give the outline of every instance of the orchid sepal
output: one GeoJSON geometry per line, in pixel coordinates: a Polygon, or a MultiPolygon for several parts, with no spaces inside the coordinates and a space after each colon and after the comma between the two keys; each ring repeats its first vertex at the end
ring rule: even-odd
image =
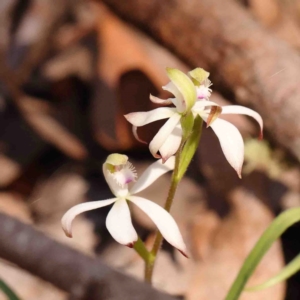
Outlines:
{"type": "Polygon", "coordinates": [[[209,78],[210,73],[206,71],[202,68],[195,68],[195,69],[187,73],[191,76],[193,82],[196,86],[200,86],[203,82],[204,81],[209,78]]]}
{"type": "Polygon", "coordinates": [[[174,68],[167,68],[166,70],[169,78],[173,84],[174,84],[181,94],[183,98],[184,99],[180,100],[184,102],[182,106],[183,106],[182,111],[178,111],[184,114],[190,111],[194,104],[195,104],[196,98],[197,96],[195,87],[193,83],[189,77],[185,74],[179,70],[174,68]]]}

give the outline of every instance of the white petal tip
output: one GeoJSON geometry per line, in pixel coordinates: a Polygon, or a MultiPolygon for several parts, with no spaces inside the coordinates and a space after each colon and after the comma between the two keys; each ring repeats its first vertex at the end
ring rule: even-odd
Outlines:
{"type": "Polygon", "coordinates": [[[263,140],[263,132],[261,131],[258,138],[259,140],[263,140]]]}
{"type": "Polygon", "coordinates": [[[131,113],[129,114],[124,115],[124,116],[128,122],[129,121],[131,124],[130,120],[131,118],[130,117],[131,113]]]}
{"type": "Polygon", "coordinates": [[[241,178],[242,180],[242,176],[241,171],[238,171],[237,174],[240,180],[241,178]]]}
{"type": "Polygon", "coordinates": [[[189,257],[186,252],[183,251],[178,249],[179,252],[184,256],[189,259],[189,257]]]}
{"type": "Polygon", "coordinates": [[[134,243],[129,243],[124,246],[126,246],[130,248],[133,248],[134,247],[134,243]]]}
{"type": "MultiPolygon", "coordinates": [[[[156,153],[151,153],[154,155],[152,156],[158,159],[162,158],[161,155],[160,155],[156,153]]],[[[167,161],[165,159],[165,161],[163,163],[167,161]]]]}
{"type": "Polygon", "coordinates": [[[158,97],[156,97],[151,94],[149,94],[149,98],[152,102],[152,99],[156,100],[154,99],[158,97]]]}
{"type": "Polygon", "coordinates": [[[133,126],[132,129],[133,134],[136,139],[140,142],[144,144],[148,144],[148,143],[140,138],[139,137],[137,131],[137,127],[135,126],[133,126]]]}
{"type": "Polygon", "coordinates": [[[72,232],[72,222],[74,218],[72,218],[70,219],[68,212],[67,215],[66,213],[62,219],[62,228],[66,236],[66,237],[71,238],[73,237],[72,232]]]}
{"type": "Polygon", "coordinates": [[[137,241],[137,239],[135,239],[135,240],[124,245],[129,248],[134,248],[134,246],[137,241]]]}
{"type": "Polygon", "coordinates": [[[171,156],[165,156],[167,157],[162,157],[162,164],[165,164],[167,161],[171,156]]]}
{"type": "Polygon", "coordinates": [[[72,238],[73,237],[72,232],[67,230],[63,228],[63,230],[65,234],[68,238],[72,238]]]}
{"type": "Polygon", "coordinates": [[[150,101],[152,101],[154,103],[162,105],[168,105],[172,103],[169,99],[163,100],[165,99],[161,99],[150,94],[149,99],[150,97],[150,101]]]}

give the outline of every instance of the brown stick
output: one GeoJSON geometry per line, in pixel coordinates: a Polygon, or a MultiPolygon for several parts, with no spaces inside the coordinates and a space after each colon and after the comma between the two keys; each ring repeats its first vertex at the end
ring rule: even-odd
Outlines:
{"type": "Polygon", "coordinates": [[[41,34],[41,38],[35,43],[31,47],[22,63],[18,68],[15,73],[15,78],[18,82],[20,87],[27,80],[31,73],[34,68],[46,57],[49,52],[49,44],[53,40],[53,35],[57,29],[61,26],[61,23],[66,14],[68,7],[69,9],[70,4],[68,0],[57,0],[53,1],[49,1],[51,5],[48,4],[50,8],[48,12],[50,16],[48,21],[44,27],[43,31],[41,34]]]}
{"type": "Polygon", "coordinates": [[[72,295],[72,299],[83,300],[99,300],[103,299],[118,300],[123,300],[127,299],[136,300],[150,300],[154,299],[163,300],[172,300],[173,298],[157,291],[153,289],[148,285],[144,284],[111,269],[99,261],[84,255],[77,251],[52,240],[48,237],[32,228],[32,226],[24,224],[17,220],[4,214],[0,213],[0,257],[18,265],[18,266],[68,292],[72,295]]]}
{"type": "Polygon", "coordinates": [[[238,102],[252,106],[262,114],[267,128],[274,139],[289,150],[300,160],[300,124],[299,120],[300,110],[299,100],[300,96],[300,59],[298,54],[285,43],[271,35],[252,19],[245,9],[235,1],[229,0],[191,0],[187,1],[173,0],[162,1],[158,0],[145,1],[139,0],[120,1],[116,0],[102,0],[116,12],[125,18],[138,25],[192,66],[200,66],[209,70],[212,74],[215,83],[221,82],[234,93],[238,102]]]}

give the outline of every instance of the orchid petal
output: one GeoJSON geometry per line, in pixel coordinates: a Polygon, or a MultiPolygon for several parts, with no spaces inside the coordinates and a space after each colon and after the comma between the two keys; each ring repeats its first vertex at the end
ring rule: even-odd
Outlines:
{"type": "Polygon", "coordinates": [[[230,123],[226,121],[221,119],[216,119],[211,125],[211,127],[217,136],[219,140],[221,147],[226,158],[229,163],[236,171],[239,177],[241,178],[241,172],[244,156],[244,145],[242,137],[240,133],[236,127],[230,123]]]}
{"type": "Polygon", "coordinates": [[[150,111],[148,112],[136,112],[125,115],[125,118],[133,125],[139,127],[158,120],[169,118],[176,113],[176,108],[162,107],[150,111]]]}
{"type": "Polygon", "coordinates": [[[150,100],[154,103],[162,105],[169,105],[173,103],[172,99],[168,98],[170,99],[161,99],[150,94],[150,100]]]}
{"type": "Polygon", "coordinates": [[[260,137],[262,137],[263,125],[263,121],[260,115],[255,111],[246,107],[237,105],[231,105],[227,106],[223,106],[222,109],[222,113],[220,114],[240,114],[247,115],[254,118],[258,123],[260,127],[260,137]]]}
{"type": "Polygon", "coordinates": [[[149,144],[147,142],[141,139],[138,135],[137,131],[137,127],[136,126],[132,126],[132,132],[134,136],[136,139],[137,140],[142,143],[145,144],[149,144]]]}
{"type": "MultiPolygon", "coordinates": [[[[113,180],[121,187],[123,188],[127,188],[127,184],[128,184],[133,181],[136,181],[137,174],[135,169],[133,165],[128,161],[128,157],[125,155],[117,153],[113,153],[115,154],[110,154],[103,165],[103,170],[109,182],[113,180]]],[[[115,186],[113,186],[113,189],[115,189],[115,186]]]]}
{"type": "Polygon", "coordinates": [[[187,250],[179,229],[175,221],[171,215],[164,209],[155,203],[151,201],[141,197],[134,196],[130,196],[128,199],[138,206],[142,211],[146,213],[155,224],[160,232],[167,242],[179,250],[183,255],[187,256],[187,250]]]}
{"type": "Polygon", "coordinates": [[[170,158],[168,157],[170,157],[176,153],[179,148],[182,138],[182,129],[180,125],[178,124],[173,130],[172,132],[160,148],[159,151],[162,157],[164,163],[165,162],[170,158]]]}
{"type": "Polygon", "coordinates": [[[149,145],[149,149],[153,156],[157,158],[160,157],[157,153],[166,140],[172,132],[175,127],[178,123],[181,117],[182,116],[178,114],[174,114],[159,130],[152,140],[149,145]]]}
{"type": "Polygon", "coordinates": [[[196,92],[197,90],[197,99],[201,100],[203,99],[207,99],[207,101],[210,97],[212,92],[212,89],[209,87],[212,85],[210,81],[207,78],[204,82],[204,83],[197,87],[196,92]]]}
{"type": "Polygon", "coordinates": [[[171,93],[176,97],[174,98],[169,98],[176,107],[178,112],[182,112],[186,109],[185,104],[183,96],[179,90],[173,82],[172,81],[167,84],[168,85],[162,86],[162,89],[167,91],[171,93]]]}
{"type": "Polygon", "coordinates": [[[114,198],[112,199],[104,200],[88,202],[86,203],[82,203],[72,207],[64,214],[61,221],[63,229],[67,237],[72,237],[72,223],[74,219],[78,214],[95,209],[110,205],[118,199],[114,198]]]}
{"type": "Polygon", "coordinates": [[[106,219],[106,226],[108,230],[114,239],[121,244],[131,247],[133,247],[133,244],[137,241],[138,237],[136,232],[132,224],[129,208],[125,199],[118,199],[113,206],[111,210],[110,210],[106,219]]]}
{"type": "Polygon", "coordinates": [[[175,157],[173,156],[168,159],[166,163],[163,164],[161,159],[157,161],[150,165],[138,179],[137,181],[130,190],[130,194],[135,194],[145,189],[149,186],[161,176],[170,171],[174,169],[175,163],[175,157]]]}
{"type": "Polygon", "coordinates": [[[180,112],[181,113],[189,111],[193,106],[195,103],[197,95],[196,93],[196,89],[191,79],[184,73],[177,69],[173,68],[166,68],[167,74],[171,81],[176,87],[182,96],[184,101],[180,104],[181,105],[176,106],[179,113],[180,112]]]}

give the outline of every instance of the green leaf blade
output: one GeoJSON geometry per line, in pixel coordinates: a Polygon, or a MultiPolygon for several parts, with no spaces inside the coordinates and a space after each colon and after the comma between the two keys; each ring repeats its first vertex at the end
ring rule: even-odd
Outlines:
{"type": "Polygon", "coordinates": [[[20,299],[16,294],[4,281],[0,279],[0,290],[2,290],[2,292],[6,295],[8,300],[20,300],[20,299]]]}
{"type": "Polygon", "coordinates": [[[280,214],[270,225],[265,231],[260,238],[246,259],[228,293],[225,300],[237,300],[244,288],[248,280],[261,260],[265,254],[276,240],[280,237],[283,232],[292,225],[300,221],[300,208],[292,208],[280,214]]]}
{"type": "Polygon", "coordinates": [[[299,254],[287,265],[276,275],[272,277],[263,283],[252,287],[245,288],[245,291],[251,292],[258,291],[271,287],[283,281],[284,281],[292,276],[300,270],[300,254],[299,254]]]}

